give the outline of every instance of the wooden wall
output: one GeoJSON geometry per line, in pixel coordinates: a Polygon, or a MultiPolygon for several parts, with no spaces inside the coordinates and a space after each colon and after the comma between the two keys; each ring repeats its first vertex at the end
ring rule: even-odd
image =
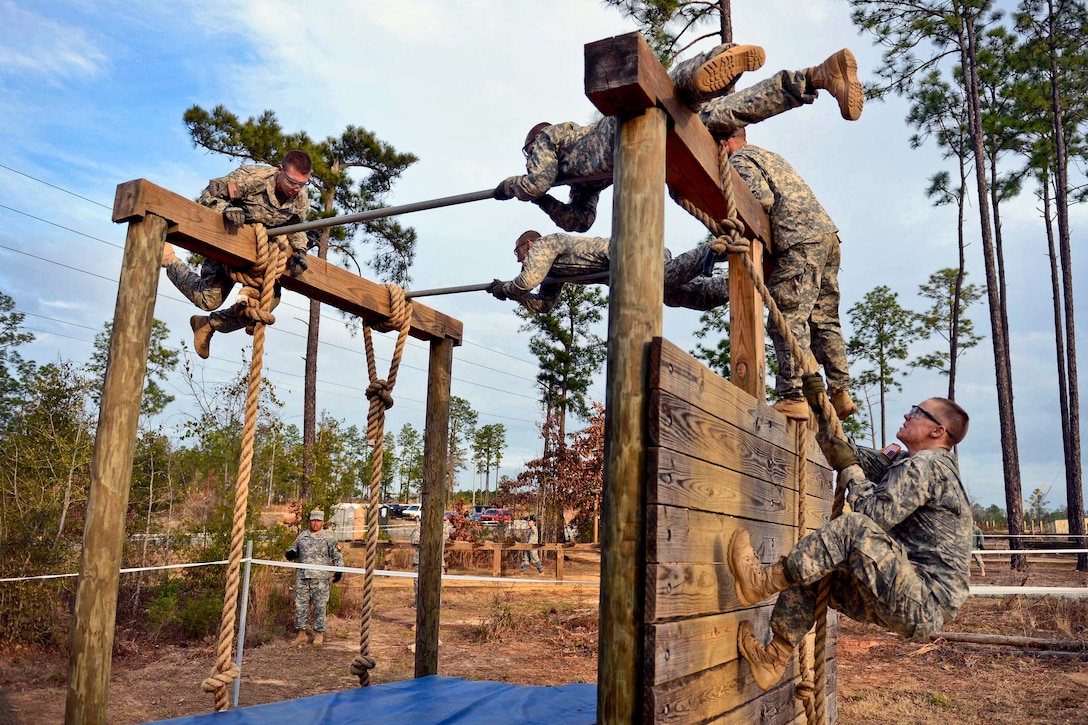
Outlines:
{"type": "MultiPolygon", "coordinates": [[[[765,641],[769,640],[768,625],[772,602],[745,609],[737,601],[726,559],[729,538],[739,525],[747,529],[763,562],[769,564],[788,551],[797,537],[798,462],[795,424],[714,373],[670,342],[655,337],[650,354],[649,448],[647,458],[645,657],[645,720],[654,723],[805,723],[804,709],[792,693],[800,675],[795,656],[781,684],[765,694],[757,687],[736,647],[738,623],[750,619],[765,641]]],[[[811,434],[806,432],[807,529],[818,527],[829,518],[834,479],[811,434]]],[[[827,653],[829,723],[836,720],[835,614],[830,612],[827,653]]]]}

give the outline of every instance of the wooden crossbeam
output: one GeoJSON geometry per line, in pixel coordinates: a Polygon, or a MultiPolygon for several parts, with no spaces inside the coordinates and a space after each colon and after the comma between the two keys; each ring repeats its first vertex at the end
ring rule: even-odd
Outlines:
{"type": "MultiPolygon", "coordinates": [[[[688,200],[715,219],[728,218],[728,206],[719,184],[718,146],[696,113],[691,110],[665,70],[639,33],[629,33],[585,45],[586,69],[585,85],[587,95],[603,114],[624,117],[652,108],[662,108],[668,117],[666,181],[674,195],[688,200]]],[[[732,368],[731,382],[759,400],[765,397],[765,377],[763,303],[750,278],[740,268],[744,261],[739,253],[729,253],[730,325],[732,368]]],[[[739,217],[747,228],[746,236],[753,240],[747,255],[757,275],[762,272],[764,246],[770,243],[770,226],[766,214],[730,164],[733,192],[739,217]]]]}
{"type": "MultiPolygon", "coordinates": [[[[116,223],[138,221],[150,213],[168,221],[166,241],[231,266],[244,267],[255,263],[255,235],[251,229],[233,230],[228,228],[221,214],[143,179],[138,179],[117,185],[112,218],[116,223]]],[[[312,255],[306,258],[310,268],[298,277],[281,277],[281,286],[358,316],[371,323],[388,319],[390,315],[389,293],[383,285],[360,277],[312,255]]],[[[464,327],[460,321],[414,301],[411,335],[418,339],[431,341],[448,339],[460,346],[464,327]]]]}

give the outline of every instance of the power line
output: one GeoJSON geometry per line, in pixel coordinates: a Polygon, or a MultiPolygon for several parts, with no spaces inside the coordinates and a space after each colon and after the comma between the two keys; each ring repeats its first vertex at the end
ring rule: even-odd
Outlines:
{"type": "Polygon", "coordinates": [[[112,209],[112,207],[97,201],[81,195],[64,188],[45,181],[36,177],[0,163],[0,168],[2,168],[49,187],[107,209],[112,209]]]}

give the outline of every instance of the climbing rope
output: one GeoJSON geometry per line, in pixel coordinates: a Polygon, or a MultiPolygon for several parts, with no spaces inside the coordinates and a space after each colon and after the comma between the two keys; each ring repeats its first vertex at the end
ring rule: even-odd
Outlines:
{"type": "MultiPolygon", "coordinates": [[[[683,208],[703,223],[716,237],[709,245],[716,254],[736,253],[767,308],[770,319],[783,336],[793,359],[801,366],[805,374],[819,372],[813,360],[802,350],[762,278],[756,271],[750,255],[750,241],[743,237],[743,222],[738,218],[732,184],[731,168],[726,150],[719,147],[719,182],[727,209],[727,218],[720,220],[714,219],[686,199],[673,197],[683,208]]],[[[804,704],[808,722],[812,725],[826,722],[826,619],[830,590],[830,578],[826,577],[820,583],[817,596],[814,653],[814,672],[808,672],[806,647],[800,650],[801,667],[804,673],[794,693],[804,704]]],[[[815,410],[821,437],[843,437],[841,423],[826,393],[820,396],[819,410],[815,410]]],[[[845,487],[840,475],[837,479],[832,507],[831,518],[837,518],[842,512],[845,496],[845,487]]],[[[803,535],[802,521],[805,495],[799,490],[799,513],[798,536],[803,535]]],[[[804,447],[799,444],[799,483],[804,481],[804,447]]],[[[804,426],[799,426],[798,437],[805,436],[804,426]]]]}
{"type": "Polygon", "coordinates": [[[383,461],[383,451],[385,411],[393,406],[392,393],[411,322],[411,303],[405,299],[404,290],[392,284],[386,284],[390,297],[390,316],[387,322],[364,326],[364,339],[370,383],[366,391],[366,396],[370,402],[367,421],[367,437],[374,449],[366,528],[365,563],[359,652],[348,670],[358,677],[360,686],[370,685],[369,671],[377,664],[370,654],[370,630],[373,608],[373,585],[379,527],[378,514],[383,461]],[[382,332],[397,330],[398,334],[388,376],[385,380],[378,379],[370,327],[382,332]]]}
{"type": "Polygon", "coordinates": [[[214,694],[216,712],[227,709],[230,700],[228,688],[240,674],[231,657],[234,639],[240,568],[247,510],[249,481],[251,476],[259,390],[260,386],[266,325],[274,323],[275,319],[268,311],[272,304],[275,283],[285,269],[288,253],[287,244],[277,237],[275,242],[270,242],[263,225],[252,225],[256,236],[257,264],[244,273],[232,269],[231,277],[243,283],[243,292],[234,308],[249,320],[247,328],[253,336],[253,349],[246,401],[241,456],[236,480],[230,551],[228,559],[226,588],[217,651],[216,669],[202,684],[203,690],[214,694]]]}

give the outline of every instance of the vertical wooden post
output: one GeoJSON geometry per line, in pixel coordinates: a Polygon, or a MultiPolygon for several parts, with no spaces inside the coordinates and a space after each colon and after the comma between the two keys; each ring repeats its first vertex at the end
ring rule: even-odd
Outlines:
{"type": "Polygon", "coordinates": [[[135,443],[151,333],[161,257],[167,229],[167,220],[152,214],[129,224],[115,309],[91,470],[91,479],[72,632],[65,720],[69,725],[106,724],[119,575],[135,443]]]}
{"type": "Polygon", "coordinates": [[[416,613],[415,677],[434,675],[438,673],[438,645],[441,593],[441,578],[445,536],[443,516],[444,512],[448,448],[452,357],[453,343],[451,339],[431,340],[429,359],[425,430],[420,543],[419,590],[416,613]]]}
{"type": "Polygon", "coordinates": [[[642,721],[642,675],[644,644],[646,449],[649,441],[647,426],[647,369],[650,340],[662,332],[666,114],[659,108],[650,108],[638,115],[621,117],[615,148],[613,230],[610,246],[610,291],[606,388],[606,415],[602,537],[599,664],[597,710],[598,724],[625,724],[642,721]]]}
{"type": "MultiPolygon", "coordinates": [[[[764,304],[749,275],[744,272],[740,253],[729,253],[729,270],[730,302],[729,306],[730,326],[731,382],[760,401],[766,401],[764,338],[764,304]]],[[[756,274],[763,274],[763,243],[753,238],[749,252],[756,274]]],[[[734,171],[734,185],[744,184],[734,171]]]]}

